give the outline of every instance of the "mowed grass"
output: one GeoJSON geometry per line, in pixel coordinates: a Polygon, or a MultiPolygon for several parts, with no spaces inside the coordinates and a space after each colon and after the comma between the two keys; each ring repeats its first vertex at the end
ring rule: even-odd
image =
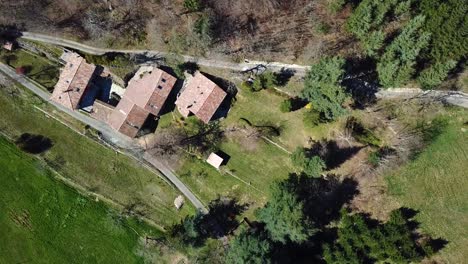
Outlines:
{"type": "Polygon", "coordinates": [[[140,236],[136,233],[145,234],[156,237],[163,236],[160,232],[124,218],[119,218],[116,212],[106,207],[103,203],[94,201],[79,194],[72,189],[54,179],[51,171],[44,167],[39,160],[19,150],[15,145],[0,136],[0,165],[2,169],[0,175],[0,238],[0,263],[143,263],[143,259],[138,256],[140,236]]]}
{"type": "Polygon", "coordinates": [[[58,79],[59,75],[59,66],[45,58],[22,49],[18,49],[11,52],[2,50],[0,53],[0,57],[2,62],[6,63],[12,67],[17,68],[21,67],[25,69],[25,75],[37,82],[46,88],[50,91],[52,91],[58,79]],[[10,57],[11,58],[7,61],[6,57],[10,57]]]}
{"type": "Polygon", "coordinates": [[[222,128],[226,131],[231,131],[233,128],[238,131],[234,133],[226,132],[225,137],[219,146],[220,150],[230,156],[227,164],[218,171],[212,167],[203,160],[185,157],[181,166],[177,171],[179,175],[183,175],[182,179],[203,201],[207,202],[215,198],[219,195],[237,198],[240,202],[249,204],[251,208],[255,208],[267,201],[270,184],[275,180],[287,178],[290,173],[295,171],[288,152],[292,152],[297,146],[307,146],[309,138],[318,139],[327,138],[329,131],[340,124],[340,122],[321,125],[313,128],[305,127],[303,121],[305,109],[287,113],[281,112],[279,108],[280,103],[287,98],[271,90],[265,90],[258,92],[253,92],[239,88],[235,101],[226,118],[220,121],[222,128]],[[280,132],[280,136],[266,135],[269,139],[278,144],[280,147],[264,139],[260,138],[253,140],[242,131],[247,124],[240,119],[246,119],[255,126],[270,126],[278,128],[280,132]]]}
{"type": "Polygon", "coordinates": [[[450,117],[450,125],[413,161],[401,169],[387,176],[389,193],[397,198],[402,206],[409,207],[419,211],[416,220],[421,223],[421,229],[433,237],[447,239],[448,243],[435,258],[445,263],[465,263],[468,259],[468,127],[465,122],[467,122],[468,111],[460,110],[450,117]]]}
{"type": "Polygon", "coordinates": [[[173,201],[180,194],[176,189],[165,182],[156,174],[150,171],[137,161],[100,144],[86,137],[82,136],[36,109],[34,105],[45,108],[47,104],[41,101],[22,88],[10,85],[0,89],[0,131],[14,138],[18,137],[23,133],[39,134],[50,138],[53,142],[53,148],[40,155],[49,165],[65,177],[82,186],[88,190],[105,196],[141,215],[146,216],[162,226],[170,225],[194,210],[188,202],[180,212],[175,209],[173,201]]]}

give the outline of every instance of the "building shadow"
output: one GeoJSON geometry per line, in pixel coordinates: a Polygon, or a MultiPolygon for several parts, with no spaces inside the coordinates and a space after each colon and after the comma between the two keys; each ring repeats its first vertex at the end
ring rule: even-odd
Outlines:
{"type": "Polygon", "coordinates": [[[219,150],[214,153],[223,159],[223,163],[222,161],[221,166],[226,165],[229,161],[231,158],[231,156],[224,152],[220,150],[219,150]]]}
{"type": "Polygon", "coordinates": [[[97,99],[103,102],[108,103],[111,96],[110,96],[112,84],[112,78],[109,76],[102,76],[104,69],[102,66],[97,65],[93,74],[93,77],[80,102],[80,107],[85,108],[89,107],[93,105],[95,100],[97,99]]]}
{"type": "Polygon", "coordinates": [[[141,137],[155,132],[158,126],[159,120],[159,118],[151,114],[149,114],[145,121],[139,130],[136,137],[141,137]]]}

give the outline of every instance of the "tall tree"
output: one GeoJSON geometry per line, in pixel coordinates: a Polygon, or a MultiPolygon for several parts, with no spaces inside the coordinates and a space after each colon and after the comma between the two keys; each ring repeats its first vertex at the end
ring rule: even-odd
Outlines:
{"type": "Polygon", "coordinates": [[[448,62],[442,63],[437,62],[421,72],[418,78],[419,83],[423,89],[430,89],[435,87],[439,85],[447,78],[449,71],[453,69],[457,64],[457,62],[453,60],[449,60],[448,62]]]}
{"type": "Polygon", "coordinates": [[[385,87],[397,87],[403,85],[411,79],[415,71],[415,67],[416,61],[422,49],[426,48],[428,45],[430,37],[430,33],[424,32],[422,29],[425,20],[424,16],[419,15],[413,19],[404,27],[402,31],[388,47],[377,65],[377,69],[379,76],[380,83],[385,87]]]}
{"type": "Polygon", "coordinates": [[[299,243],[305,242],[313,232],[312,223],[304,213],[304,205],[297,193],[298,193],[297,186],[287,180],[285,181],[275,182],[271,187],[271,193],[269,202],[262,208],[257,211],[256,214],[259,220],[265,223],[265,226],[269,233],[272,240],[287,244],[288,241],[299,243]]]}
{"type": "Polygon", "coordinates": [[[312,107],[321,113],[322,117],[327,120],[333,120],[346,113],[345,109],[342,107],[347,97],[343,87],[340,84],[344,74],[344,69],[345,59],[338,57],[334,57],[330,58],[325,58],[321,60],[316,64],[312,65],[310,70],[307,73],[304,84],[304,88],[300,96],[312,103],[312,107]]]}
{"type": "Polygon", "coordinates": [[[318,156],[314,156],[310,155],[307,150],[299,146],[291,155],[291,159],[294,165],[302,170],[307,176],[316,177],[320,177],[323,172],[326,166],[324,161],[318,156]]]}
{"type": "Polygon", "coordinates": [[[324,260],[328,263],[371,263],[375,262],[392,263],[406,263],[420,261],[429,252],[425,252],[422,245],[418,244],[416,237],[408,224],[408,220],[403,215],[401,210],[396,210],[391,213],[389,221],[385,223],[371,224],[360,214],[350,214],[343,208],[342,216],[338,230],[338,237],[333,245],[325,244],[323,254],[324,260]]]}
{"type": "Polygon", "coordinates": [[[262,232],[253,232],[244,229],[240,233],[230,244],[229,250],[226,256],[226,263],[231,264],[266,264],[271,263],[270,256],[272,250],[272,246],[266,234],[262,232]]]}

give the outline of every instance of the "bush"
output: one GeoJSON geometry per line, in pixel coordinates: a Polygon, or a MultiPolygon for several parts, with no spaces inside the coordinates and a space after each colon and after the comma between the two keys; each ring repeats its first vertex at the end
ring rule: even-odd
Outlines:
{"type": "Polygon", "coordinates": [[[254,91],[259,91],[264,89],[271,88],[276,84],[276,77],[274,73],[270,71],[267,71],[257,76],[253,82],[251,86],[251,90],[254,91]]]}
{"type": "Polygon", "coordinates": [[[293,104],[291,100],[292,99],[288,99],[281,102],[280,107],[280,111],[284,113],[289,112],[291,112],[293,108],[293,104]]]}
{"type": "Polygon", "coordinates": [[[367,160],[370,165],[375,168],[376,167],[379,165],[381,158],[378,151],[374,151],[370,153],[369,154],[367,160]]]}
{"type": "Polygon", "coordinates": [[[184,5],[183,3],[184,8],[191,12],[196,12],[201,10],[202,8],[202,6],[199,0],[184,0],[184,5]]]}
{"type": "Polygon", "coordinates": [[[328,34],[331,28],[327,23],[323,22],[319,22],[316,26],[315,28],[316,32],[320,33],[321,34],[328,34]]]}
{"type": "Polygon", "coordinates": [[[376,146],[379,147],[382,143],[380,139],[377,137],[373,131],[363,126],[363,124],[359,122],[356,118],[352,117],[347,120],[346,127],[347,129],[351,129],[352,136],[359,142],[366,145],[376,146]]]}
{"type": "Polygon", "coordinates": [[[318,156],[312,156],[309,150],[299,147],[291,154],[291,160],[294,166],[302,170],[302,172],[308,176],[313,177],[320,177],[326,167],[325,162],[318,156]]]}
{"type": "Polygon", "coordinates": [[[329,11],[335,14],[341,10],[346,3],[346,0],[332,0],[328,5],[328,7],[329,11]]]}
{"type": "Polygon", "coordinates": [[[318,111],[312,110],[311,110],[304,113],[303,122],[306,127],[312,128],[319,125],[319,124],[323,122],[321,115],[318,111]]]}

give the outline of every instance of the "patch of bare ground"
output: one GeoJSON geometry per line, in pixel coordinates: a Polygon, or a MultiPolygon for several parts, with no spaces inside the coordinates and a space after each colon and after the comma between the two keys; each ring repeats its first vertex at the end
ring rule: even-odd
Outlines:
{"type": "MultiPolygon", "coordinates": [[[[372,129],[382,141],[382,148],[392,149],[391,153],[381,158],[378,165],[372,164],[369,160],[369,155],[373,152],[377,151],[375,147],[366,147],[362,148],[353,156],[332,172],[342,176],[344,178],[350,178],[354,180],[358,183],[358,193],[350,203],[350,207],[354,210],[372,215],[373,217],[384,221],[388,219],[389,213],[393,210],[401,206],[396,200],[387,194],[387,186],[384,177],[389,172],[396,169],[406,163],[411,157],[415,151],[421,149],[423,145],[420,132],[416,127],[418,122],[428,122],[441,111],[441,106],[432,102],[416,101],[393,101],[383,101],[368,109],[367,112],[359,116],[364,125],[372,129]]],[[[342,147],[361,146],[354,139],[346,134],[346,132],[340,132],[335,136],[339,145],[342,147]]]]}
{"type": "Polygon", "coordinates": [[[230,140],[234,141],[240,145],[245,150],[251,152],[255,151],[258,147],[259,142],[261,139],[261,135],[258,130],[253,127],[245,126],[231,126],[226,129],[224,133],[226,137],[230,140]]]}
{"type": "Polygon", "coordinates": [[[157,263],[178,264],[189,263],[187,256],[181,253],[173,248],[169,246],[163,241],[159,239],[155,239],[150,237],[141,237],[139,243],[139,247],[136,252],[139,256],[143,257],[146,263],[157,263]]]}

